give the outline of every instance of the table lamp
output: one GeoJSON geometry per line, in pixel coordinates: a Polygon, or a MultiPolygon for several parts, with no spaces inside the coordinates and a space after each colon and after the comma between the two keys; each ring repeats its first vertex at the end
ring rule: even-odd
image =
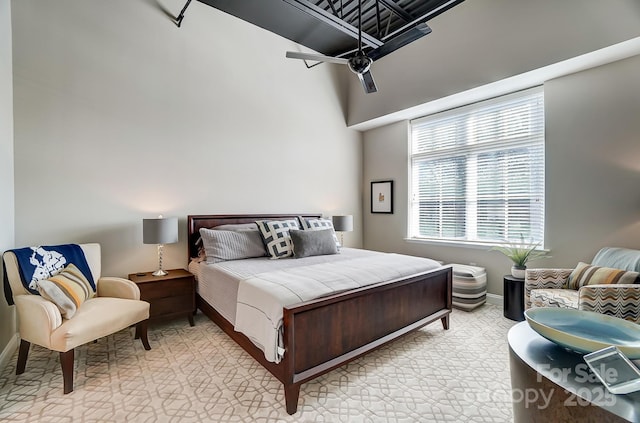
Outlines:
{"type": "Polygon", "coordinates": [[[168,274],[162,267],[163,248],[164,244],[174,243],[178,241],[178,229],[177,218],[164,218],[162,215],[157,218],[147,219],[143,219],[143,244],[157,244],[158,254],[158,269],[153,274],[153,276],[164,276],[168,274]]]}
{"type": "Polygon", "coordinates": [[[335,232],[340,232],[340,245],[343,246],[343,232],[349,232],[353,230],[353,215],[344,215],[342,216],[332,216],[332,221],[335,232]]]}

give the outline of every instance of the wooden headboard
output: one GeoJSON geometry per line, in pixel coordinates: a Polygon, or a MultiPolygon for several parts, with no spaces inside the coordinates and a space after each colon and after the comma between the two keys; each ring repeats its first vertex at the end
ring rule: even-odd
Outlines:
{"type": "Polygon", "coordinates": [[[198,257],[198,252],[197,241],[200,236],[199,231],[200,228],[212,228],[220,225],[229,224],[251,223],[257,220],[276,220],[295,219],[299,216],[307,218],[320,218],[323,214],[236,214],[214,215],[188,215],[187,219],[188,227],[188,242],[189,258],[198,257]]]}

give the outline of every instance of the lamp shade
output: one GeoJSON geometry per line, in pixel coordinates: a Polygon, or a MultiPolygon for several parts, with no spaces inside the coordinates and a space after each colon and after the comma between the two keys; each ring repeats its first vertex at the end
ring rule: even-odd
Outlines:
{"type": "Polygon", "coordinates": [[[345,215],[343,216],[333,216],[332,221],[335,231],[344,232],[348,232],[353,230],[353,215],[345,215]]]}
{"type": "Polygon", "coordinates": [[[178,242],[178,229],[177,218],[173,217],[174,218],[161,218],[143,219],[143,244],[166,244],[178,242]]]}

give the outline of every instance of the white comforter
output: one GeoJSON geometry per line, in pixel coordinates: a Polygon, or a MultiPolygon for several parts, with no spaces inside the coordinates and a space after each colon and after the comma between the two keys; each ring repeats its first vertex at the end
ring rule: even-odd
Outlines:
{"type": "Polygon", "coordinates": [[[281,337],[281,329],[283,322],[283,307],[339,292],[380,282],[392,280],[432,270],[441,266],[439,262],[429,259],[396,254],[375,254],[374,256],[284,269],[255,275],[241,280],[238,288],[235,330],[243,333],[264,350],[266,359],[272,362],[279,362],[284,352],[281,337]]]}

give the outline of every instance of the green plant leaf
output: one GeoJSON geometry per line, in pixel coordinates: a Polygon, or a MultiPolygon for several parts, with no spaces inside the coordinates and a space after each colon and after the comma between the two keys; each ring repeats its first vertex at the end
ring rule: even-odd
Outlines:
{"type": "Polygon", "coordinates": [[[525,267],[528,261],[537,259],[550,257],[546,251],[536,249],[541,243],[525,243],[523,238],[521,235],[521,243],[517,244],[512,244],[505,246],[494,246],[491,250],[499,251],[507,257],[512,260],[513,264],[518,267],[525,267]]]}

